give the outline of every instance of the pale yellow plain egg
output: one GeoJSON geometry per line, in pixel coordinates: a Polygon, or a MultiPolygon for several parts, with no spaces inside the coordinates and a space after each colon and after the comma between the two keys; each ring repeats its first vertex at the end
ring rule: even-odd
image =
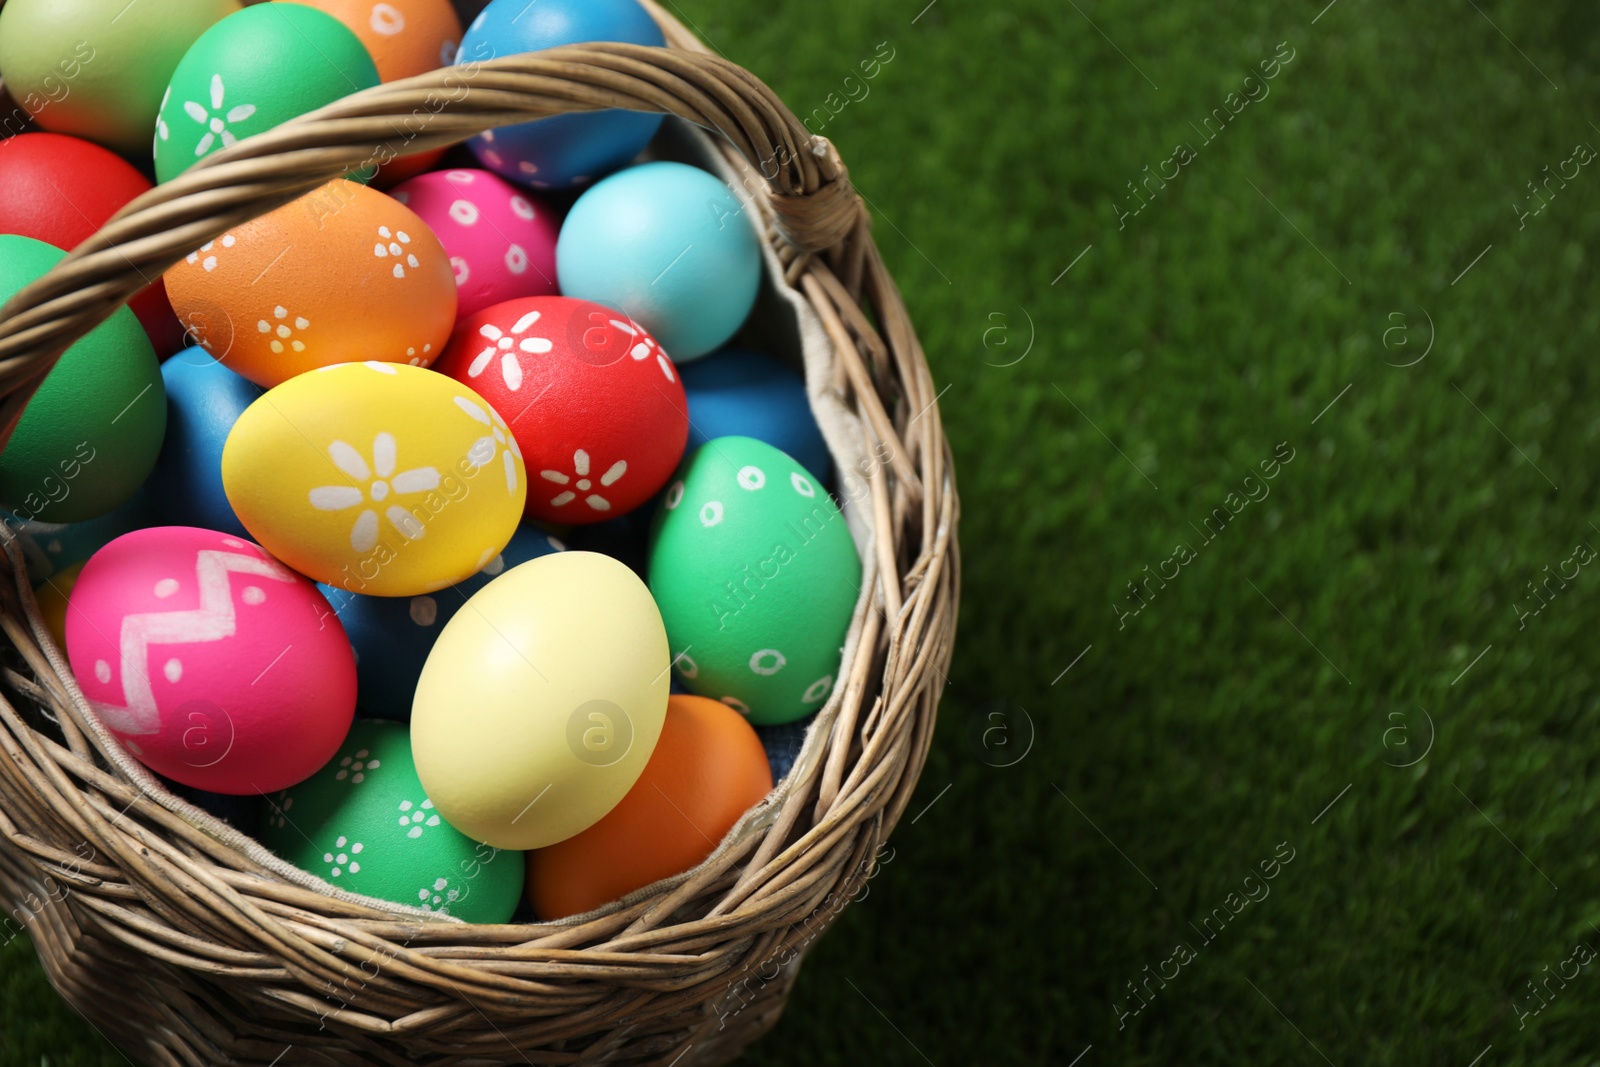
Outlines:
{"type": "Polygon", "coordinates": [[[566,552],[535,559],[504,573],[468,600],[442,631],[428,658],[415,694],[410,734],[417,773],[443,819],[470,837],[501,849],[523,850],[543,847],[582,832],[610,812],[640,777],[661,734],[669,693],[669,648],[662,618],[646,586],[624,563],[593,552],[566,552]]]}

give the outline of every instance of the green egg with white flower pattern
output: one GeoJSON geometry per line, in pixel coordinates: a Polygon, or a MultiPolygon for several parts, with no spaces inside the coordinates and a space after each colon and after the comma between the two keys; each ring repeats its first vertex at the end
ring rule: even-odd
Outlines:
{"type": "Polygon", "coordinates": [[[843,646],[861,586],[861,563],[842,513],[814,477],[786,453],[753,438],[734,436],[713,439],[692,454],[669,485],[651,532],[648,584],[664,619],[680,682],[694,693],[725,702],[759,725],[785,724],[817,711],[826,701],[838,679],[843,646]]]}
{"type": "Polygon", "coordinates": [[[413,763],[407,726],[394,722],[365,720],[356,722],[335,758],[312,778],[268,798],[262,834],[263,843],[287,862],[349,892],[438,912],[476,923],[503,923],[510,919],[521,897],[525,873],[523,853],[495,849],[470,839],[443,820],[422,787],[413,763]]]}
{"type": "Polygon", "coordinates": [[[251,6],[218,21],[196,40],[176,66],[162,102],[154,129],[154,155],[158,182],[169,181],[207,155],[348,95],[378,85],[379,79],[372,57],[354,33],[332,16],[305,5],[279,1],[251,6]]]}

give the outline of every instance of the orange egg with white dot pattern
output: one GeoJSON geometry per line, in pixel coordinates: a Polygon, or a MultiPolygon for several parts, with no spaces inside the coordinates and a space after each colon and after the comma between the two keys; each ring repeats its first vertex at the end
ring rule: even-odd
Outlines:
{"type": "Polygon", "coordinates": [[[449,258],[436,236],[418,216],[392,197],[340,178],[302,198],[233,229],[191,253],[165,275],[169,296],[179,319],[192,338],[228,368],[267,388],[307,371],[337,363],[375,361],[427,366],[441,353],[450,336],[457,310],[456,284],[449,258]]]}

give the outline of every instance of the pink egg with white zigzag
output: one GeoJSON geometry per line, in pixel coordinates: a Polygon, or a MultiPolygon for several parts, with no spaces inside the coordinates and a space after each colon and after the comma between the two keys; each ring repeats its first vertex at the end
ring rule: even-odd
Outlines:
{"type": "Polygon", "coordinates": [[[278,562],[254,543],[222,533],[190,527],[160,527],[135,531],[110,542],[85,564],[69,601],[66,628],[67,655],[81,690],[104,724],[147,768],[185,785],[217,793],[241,795],[272,792],[308,779],[336,753],[352,723],[356,692],[355,656],[338,618],[312,582],[278,562]]]}

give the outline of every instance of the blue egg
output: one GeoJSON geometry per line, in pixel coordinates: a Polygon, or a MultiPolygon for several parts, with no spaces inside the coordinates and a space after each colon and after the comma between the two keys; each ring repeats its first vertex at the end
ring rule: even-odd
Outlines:
{"type": "Polygon", "coordinates": [[[737,348],[728,348],[679,368],[686,395],[690,426],[687,456],[710,439],[727,436],[744,436],[761,440],[785,452],[823,482],[827,482],[832,465],[830,452],[813,415],[802,376],[770,355],[737,348]]]}
{"type": "Polygon", "coordinates": [[[104,545],[128,532],[161,524],[147,489],[141,489],[127,503],[107,514],[85,521],[67,524],[46,523],[21,519],[11,513],[0,511],[0,517],[17,537],[27,563],[30,582],[37,585],[59,572],[86,561],[104,545]]]}
{"type": "Polygon", "coordinates": [[[766,751],[774,783],[781,781],[792,769],[802,748],[807,731],[815,717],[814,714],[801,720],[774,726],[757,726],[756,730],[766,751]]]}
{"type": "Polygon", "coordinates": [[[652,334],[671,359],[680,364],[708,354],[728,342],[747,319],[756,299],[761,277],[761,251],[756,232],[742,204],[722,180],[703,170],[677,162],[655,162],[633,167],[605,179],[577,199],[562,226],[557,245],[557,269],[561,293],[624,311],[652,334]]]}
{"type": "MultiPolygon", "coordinates": [[[[659,128],[664,116],[614,109],[560,115],[487,132],[472,139],[468,145],[483,165],[509,180],[540,189],[561,189],[583,184],[625,165],[643,150],[659,128]]],[[[635,0],[494,0],[475,18],[464,35],[455,63],[466,64],[569,44],[612,41],[660,47],[666,42],[658,25],[635,0]]]]}
{"type": "Polygon", "coordinates": [[[468,599],[507,569],[566,548],[539,528],[525,524],[518,529],[504,550],[478,574],[454,586],[426,595],[411,597],[381,597],[361,595],[321,584],[317,587],[333,607],[356,653],[358,678],[357,708],[360,715],[409,722],[415,690],[425,661],[443,628],[468,599]]]}
{"type": "Polygon", "coordinates": [[[163,446],[148,484],[153,503],[165,524],[200,527],[245,537],[250,536],[235,514],[225,494],[221,474],[221,456],[228,436],[238,418],[265,390],[224,366],[200,348],[188,348],[162,364],[162,375],[168,398],[168,422],[163,446]]]}

